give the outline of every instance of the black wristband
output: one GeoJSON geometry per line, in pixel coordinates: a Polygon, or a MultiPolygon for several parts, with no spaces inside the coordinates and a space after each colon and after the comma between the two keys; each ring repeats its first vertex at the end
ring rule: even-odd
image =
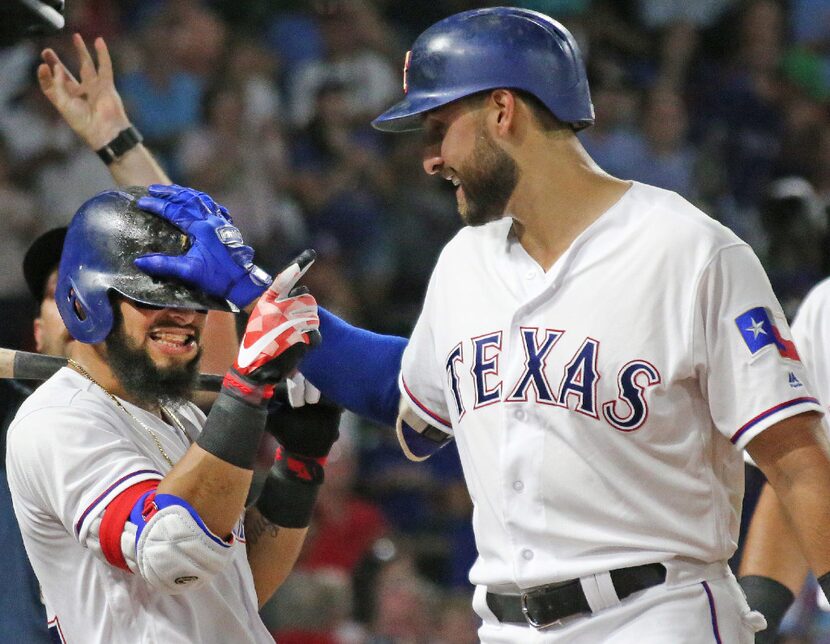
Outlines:
{"type": "Polygon", "coordinates": [[[222,390],[212,407],[203,430],[195,442],[202,448],[220,459],[243,469],[253,469],[260,440],[262,436],[266,419],[266,408],[252,405],[242,401],[222,390]]]}
{"type": "Polygon", "coordinates": [[[256,503],[256,507],[265,518],[275,525],[288,528],[306,528],[310,523],[313,510],[323,477],[322,465],[314,469],[309,480],[298,478],[297,474],[291,471],[287,458],[276,462],[269,473],[260,496],[256,503]]]}
{"type": "Polygon", "coordinates": [[[106,165],[110,165],[120,157],[143,141],[143,137],[137,129],[132,125],[121,131],[114,139],[103,147],[97,150],[96,153],[106,165]]]}
{"type": "Polygon", "coordinates": [[[767,621],[767,628],[763,631],[756,633],[755,638],[756,644],[771,644],[776,641],[779,628],[785,614],[794,601],[794,594],[785,586],[772,578],[756,575],[743,576],[739,581],[751,608],[762,613],[767,621]]]}

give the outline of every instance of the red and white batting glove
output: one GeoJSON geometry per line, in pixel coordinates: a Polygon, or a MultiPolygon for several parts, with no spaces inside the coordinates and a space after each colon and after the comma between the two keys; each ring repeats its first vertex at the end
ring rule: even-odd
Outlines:
{"type": "Polygon", "coordinates": [[[291,262],[275,279],[259,300],[249,319],[236,360],[223,381],[223,389],[234,396],[256,405],[263,405],[274,395],[274,385],[293,372],[306,351],[320,342],[319,321],[316,301],[305,287],[294,287],[316,258],[314,250],[306,250],[291,262]]]}

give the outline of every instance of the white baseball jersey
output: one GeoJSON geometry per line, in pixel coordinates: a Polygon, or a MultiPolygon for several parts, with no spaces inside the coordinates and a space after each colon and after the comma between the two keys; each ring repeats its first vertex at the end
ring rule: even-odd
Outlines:
{"type": "MultiPolygon", "coordinates": [[[[207,585],[173,596],[153,589],[139,576],[106,563],[98,537],[98,526],[108,504],[124,491],[142,481],[160,480],[170,468],[151,436],[112,401],[99,387],[69,368],[64,368],[38,388],[22,405],[8,432],[7,470],[15,510],[30,561],[41,584],[50,626],[58,640],[73,643],[147,642],[170,643],[217,642],[274,642],[258,615],[256,595],[240,522],[234,534],[230,564],[207,585]]],[[[169,457],[175,462],[183,456],[191,441],[177,429],[144,410],[122,400],[124,405],[155,432],[169,457]]],[[[193,439],[204,424],[205,416],[192,404],[176,412],[193,439]]]]}
{"type": "Polygon", "coordinates": [[[799,308],[792,325],[792,335],[809,375],[810,381],[818,398],[826,409],[830,409],[830,325],[827,320],[830,315],[830,277],[815,286],[806,296],[799,308]]]}
{"type": "Polygon", "coordinates": [[[805,385],[804,369],[789,338],[787,323],[758,260],[744,242],[676,194],[635,182],[618,202],[587,228],[545,274],[511,234],[511,218],[461,230],[442,252],[430,282],[423,311],[404,355],[400,379],[401,393],[422,419],[454,436],[474,505],[473,521],[479,556],[470,573],[471,581],[500,593],[589,575],[608,570],[683,557],[706,563],[726,560],[736,549],[743,487],[742,448],[763,430],[792,415],[822,409],[805,385]]]}

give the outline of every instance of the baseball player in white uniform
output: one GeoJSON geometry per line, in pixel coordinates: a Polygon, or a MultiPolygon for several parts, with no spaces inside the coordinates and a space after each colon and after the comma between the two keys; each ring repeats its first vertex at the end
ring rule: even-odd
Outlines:
{"type": "Polygon", "coordinates": [[[41,584],[53,639],[62,642],[274,642],[257,610],[289,572],[304,539],[327,451],[336,436],[336,426],[321,436],[313,422],[300,425],[306,436],[276,422],[280,448],[260,488],[250,497],[253,469],[275,383],[291,370],[317,333],[316,301],[305,291],[289,293],[314,257],[306,252],[273,281],[261,276],[226,213],[202,193],[172,185],[148,197],[145,189],[104,192],[84,203],[67,231],[56,290],[57,306],[73,339],[69,363],[23,403],[8,432],[7,470],[15,511],[29,558],[41,584]],[[205,309],[248,305],[271,283],[253,310],[237,358],[208,417],[187,400],[197,373],[205,309]],[[156,261],[184,249],[194,268],[204,264],[199,255],[210,252],[214,291],[198,292],[171,281],[151,280],[132,264],[142,255],[156,261]],[[178,224],[214,230],[214,241],[210,250],[150,212],[177,201],[198,202],[203,217],[178,224]],[[234,261],[242,251],[246,261],[234,261]]]}
{"type": "MultiPolygon", "coordinates": [[[[299,365],[310,382],[347,409],[396,427],[403,449],[415,461],[455,438],[475,508],[473,520],[479,557],[471,572],[482,642],[547,642],[577,644],[749,643],[765,621],[749,608],[725,561],[735,549],[743,488],[741,449],[749,450],[790,512],[814,569],[830,571],[830,509],[824,492],[830,484],[830,463],[816,436],[822,408],[812,393],[783,315],[757,259],[743,242],[674,193],[608,176],[589,159],[574,133],[594,122],[584,65],[573,37],[560,24],[534,11],[500,7],[463,12],[434,24],[417,39],[404,59],[404,99],[373,122],[381,130],[424,129],[424,170],[453,182],[465,228],[444,249],[429,285],[423,312],[409,341],[356,329],[320,308],[321,345],[299,365]]],[[[200,276],[186,277],[181,264],[144,269],[202,286],[200,276]]],[[[177,204],[161,216],[182,217],[193,205],[177,204]]]]}
{"type": "MultiPolygon", "coordinates": [[[[470,573],[482,641],[575,643],[752,642],[765,620],[748,606],[726,562],[736,547],[743,486],[742,448],[750,450],[793,517],[815,568],[830,571],[830,556],[824,536],[830,516],[823,486],[830,483],[828,459],[816,436],[822,408],[812,393],[780,307],[759,262],[745,243],[674,193],[608,176],[590,161],[573,133],[593,120],[583,66],[572,38],[561,26],[536,12],[498,7],[461,13],[435,24],[416,40],[404,63],[404,99],[374,121],[376,128],[390,130],[424,129],[424,170],[453,181],[465,228],[444,248],[429,284],[423,311],[403,352],[398,381],[401,397],[397,426],[403,447],[412,458],[422,458],[451,435],[456,441],[475,509],[473,519],[479,556],[470,573]]],[[[300,369],[322,391],[352,409],[387,422],[394,397],[388,389],[394,343],[352,328],[321,310],[322,349],[306,357],[300,369]]]]}
{"type": "Polygon", "coordinates": [[[826,358],[830,344],[830,327],[827,323],[827,317],[830,312],[830,278],[826,278],[810,290],[799,308],[792,325],[793,338],[809,374],[810,380],[819,399],[825,408],[830,410],[830,362],[826,358]]]}
{"type": "MultiPolygon", "coordinates": [[[[741,562],[740,581],[745,590],[750,604],[768,615],[769,626],[756,641],[766,643],[775,641],[781,621],[803,586],[809,567],[790,524],[773,489],[765,485],[753,514],[741,562]]],[[[827,320],[830,313],[830,277],[816,285],[801,303],[792,325],[793,339],[803,360],[810,381],[825,411],[830,409],[830,363],[826,358],[830,340],[830,325],[827,320]]],[[[830,432],[825,415],[825,433],[830,432]]]]}

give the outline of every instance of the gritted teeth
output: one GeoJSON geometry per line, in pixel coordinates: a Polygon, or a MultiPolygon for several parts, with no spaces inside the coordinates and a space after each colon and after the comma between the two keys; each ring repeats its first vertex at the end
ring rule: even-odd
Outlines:
{"type": "Polygon", "coordinates": [[[195,342],[196,339],[195,334],[186,332],[153,331],[148,335],[155,341],[174,346],[187,346],[195,342]]]}

